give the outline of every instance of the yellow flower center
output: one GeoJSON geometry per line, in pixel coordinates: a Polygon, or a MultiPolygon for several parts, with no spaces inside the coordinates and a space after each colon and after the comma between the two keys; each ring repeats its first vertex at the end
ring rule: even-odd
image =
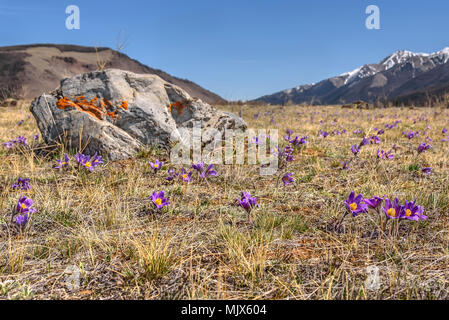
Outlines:
{"type": "Polygon", "coordinates": [[[410,209],[407,209],[406,212],[406,216],[409,217],[413,214],[412,213],[410,209]]]}
{"type": "Polygon", "coordinates": [[[154,164],[154,167],[157,168],[159,167],[159,164],[154,164]]]}
{"type": "Polygon", "coordinates": [[[188,174],[187,176],[187,174],[184,174],[182,175],[183,179],[187,179],[188,174]]]}
{"type": "Polygon", "coordinates": [[[89,166],[90,168],[92,164],[90,162],[86,162],[85,165],[85,166],[89,168],[89,166]]]}
{"type": "Polygon", "coordinates": [[[357,204],[355,203],[351,203],[350,206],[349,206],[352,211],[356,210],[357,208],[357,204]]]}
{"type": "Polygon", "coordinates": [[[397,216],[396,215],[396,210],[393,208],[391,208],[387,210],[387,214],[393,217],[397,216]]]}
{"type": "Polygon", "coordinates": [[[64,161],[63,163],[62,161],[62,165],[66,165],[68,163],[64,161]]]}
{"type": "Polygon", "coordinates": [[[158,198],[154,201],[156,205],[161,205],[162,201],[160,198],[158,198]]]}
{"type": "Polygon", "coordinates": [[[22,209],[26,209],[27,207],[23,202],[21,205],[22,209]]]}

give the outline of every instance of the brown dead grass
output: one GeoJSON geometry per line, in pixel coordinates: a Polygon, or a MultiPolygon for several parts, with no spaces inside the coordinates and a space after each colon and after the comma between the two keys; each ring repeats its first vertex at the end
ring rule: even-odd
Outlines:
{"type": "MultiPolygon", "coordinates": [[[[62,172],[52,169],[65,150],[59,148],[38,152],[44,146],[40,141],[30,150],[0,151],[0,297],[12,299],[343,299],[447,299],[448,280],[448,210],[449,206],[448,155],[449,144],[441,142],[441,130],[448,123],[445,109],[400,109],[358,110],[333,107],[222,107],[237,114],[240,108],[251,128],[279,127],[282,131],[290,127],[297,135],[309,135],[308,146],[295,154],[295,162],[284,171],[293,172],[297,184],[286,188],[277,184],[278,177],[260,177],[256,166],[217,166],[219,175],[208,183],[168,184],[164,180],[169,164],[155,176],[147,163],[157,158],[168,162],[168,154],[154,148],[136,159],[106,164],[93,174],[72,169],[62,172]],[[367,196],[398,196],[401,201],[417,197],[430,219],[423,223],[401,222],[397,229],[392,223],[384,232],[379,229],[374,213],[346,219],[338,233],[333,227],[344,211],[343,201],[352,189],[367,196]],[[351,134],[354,129],[381,128],[397,118],[403,121],[398,128],[385,131],[380,148],[389,149],[395,142],[399,147],[394,161],[377,162],[376,155],[377,146],[366,146],[357,160],[352,160],[349,171],[341,170],[340,161],[351,159],[350,146],[360,142],[362,136],[351,134]],[[31,178],[32,190],[23,193],[35,200],[38,211],[26,232],[19,233],[10,222],[11,211],[21,192],[12,190],[11,185],[19,177],[31,178]],[[245,213],[235,205],[238,196],[244,189],[257,196],[261,206],[254,212],[253,223],[247,223],[245,213]],[[415,150],[424,137],[409,140],[401,136],[401,130],[422,130],[431,125],[432,150],[418,156],[415,150]],[[150,202],[147,198],[156,190],[166,190],[172,204],[161,215],[149,214],[150,202]],[[378,266],[382,283],[379,290],[369,291],[365,284],[367,266],[378,266]],[[80,287],[72,291],[67,285],[68,267],[76,267],[80,273],[80,287]],[[316,135],[319,129],[331,131],[341,126],[349,130],[346,135],[323,138],[316,135]],[[418,170],[426,165],[435,168],[431,176],[423,176],[418,170]],[[412,122],[422,116],[428,120],[412,122]],[[376,117],[368,120],[367,113],[376,117]],[[269,124],[273,115],[275,123],[269,124]]],[[[38,129],[28,110],[29,100],[14,108],[0,108],[0,141],[4,142],[23,134],[30,140],[38,129]],[[21,126],[16,125],[21,118],[26,120],[21,126]]]]}

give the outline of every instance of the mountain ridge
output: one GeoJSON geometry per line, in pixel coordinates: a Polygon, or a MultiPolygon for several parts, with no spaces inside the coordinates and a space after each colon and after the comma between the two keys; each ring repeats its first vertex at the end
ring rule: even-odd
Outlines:
{"type": "Polygon", "coordinates": [[[434,88],[449,86],[449,79],[443,76],[447,69],[439,66],[449,65],[449,46],[439,51],[432,53],[416,53],[405,50],[400,50],[393,53],[376,63],[366,64],[346,73],[311,84],[301,85],[258,98],[252,101],[270,104],[302,103],[327,104],[343,104],[361,100],[369,102],[393,100],[399,97],[410,95],[419,91],[425,92],[434,88]],[[416,78],[428,80],[421,83],[417,82],[416,78]],[[416,91],[411,91],[412,86],[416,91]]]}
{"type": "Polygon", "coordinates": [[[99,59],[105,62],[105,68],[116,68],[143,74],[156,74],[166,81],[179,86],[185,90],[193,97],[198,98],[210,104],[223,104],[228,102],[218,95],[202,87],[190,80],[178,78],[158,69],[152,68],[118,51],[105,47],[94,47],[64,44],[37,43],[33,44],[17,45],[0,47],[0,87],[5,91],[3,95],[11,94],[21,98],[33,98],[41,94],[52,90],[57,87],[62,79],[81,73],[97,70],[99,59]]]}

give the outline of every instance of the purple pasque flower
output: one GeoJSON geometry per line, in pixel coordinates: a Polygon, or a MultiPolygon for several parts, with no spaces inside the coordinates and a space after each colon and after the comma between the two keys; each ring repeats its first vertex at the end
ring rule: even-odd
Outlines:
{"type": "Polygon", "coordinates": [[[392,202],[387,196],[384,200],[384,205],[382,208],[388,219],[399,219],[403,214],[403,207],[399,205],[399,201],[396,197],[392,202]]]}
{"type": "Polygon", "coordinates": [[[344,201],[346,206],[348,210],[354,217],[363,212],[367,212],[368,208],[368,207],[363,201],[363,196],[364,195],[360,194],[356,197],[354,191],[352,191],[349,196],[347,200],[344,201]]]}
{"type": "Polygon", "coordinates": [[[263,139],[264,141],[264,139],[260,137],[252,137],[250,141],[252,143],[256,145],[264,145],[263,139]]]}
{"type": "Polygon", "coordinates": [[[39,134],[35,134],[33,137],[33,139],[36,140],[34,141],[39,140],[39,134]]]}
{"type": "Polygon", "coordinates": [[[370,140],[367,138],[363,138],[359,145],[360,147],[370,144],[370,140]]]}
{"type": "Polygon", "coordinates": [[[27,213],[26,213],[23,215],[20,214],[15,217],[15,221],[20,227],[24,227],[28,222],[30,218],[29,214],[27,213]]]}
{"type": "Polygon", "coordinates": [[[193,171],[188,172],[183,168],[182,167],[180,174],[179,173],[180,179],[184,182],[190,182],[192,181],[192,177],[193,171]]]}
{"type": "Polygon", "coordinates": [[[150,166],[153,168],[155,173],[161,169],[164,163],[165,162],[160,162],[157,158],[153,164],[153,162],[149,162],[150,166]]]}
{"type": "Polygon", "coordinates": [[[301,137],[297,136],[295,138],[289,141],[293,146],[298,146],[303,145],[307,143],[308,136],[301,137]]]}
{"type": "Polygon", "coordinates": [[[443,128],[442,131],[443,134],[447,133],[449,131],[445,128],[443,128]]]}
{"type": "Polygon", "coordinates": [[[75,160],[81,165],[85,167],[86,169],[90,171],[94,171],[95,168],[102,163],[103,163],[103,159],[101,156],[97,156],[97,154],[91,157],[90,156],[79,153],[78,152],[75,156],[75,160]]]}
{"type": "Polygon", "coordinates": [[[375,209],[380,205],[382,204],[383,200],[383,198],[376,196],[372,197],[374,198],[368,199],[363,199],[363,201],[367,204],[369,208],[375,209]]]}
{"type": "Polygon", "coordinates": [[[12,149],[15,145],[15,141],[13,140],[10,141],[2,143],[2,147],[3,146],[7,149],[12,149]]]}
{"type": "Polygon", "coordinates": [[[204,162],[201,161],[196,164],[194,164],[193,163],[192,168],[195,170],[199,173],[202,173],[204,170],[204,162]]]}
{"type": "Polygon", "coordinates": [[[342,163],[342,167],[343,165],[342,169],[345,170],[349,170],[348,163],[346,160],[343,162],[342,163]]]}
{"type": "Polygon", "coordinates": [[[212,164],[211,164],[205,169],[207,170],[202,171],[199,176],[201,179],[205,179],[209,176],[217,176],[217,172],[214,170],[213,169],[214,165],[212,164]]]}
{"type": "Polygon", "coordinates": [[[381,140],[378,136],[372,136],[370,140],[370,143],[373,144],[378,144],[382,141],[381,140]]]}
{"type": "Polygon", "coordinates": [[[391,160],[394,159],[394,155],[392,154],[393,150],[388,150],[390,151],[386,152],[383,150],[378,149],[377,152],[377,158],[382,159],[387,159],[391,160]]]}
{"type": "Polygon", "coordinates": [[[406,201],[403,207],[403,214],[402,218],[409,220],[417,221],[422,220],[428,219],[428,217],[422,214],[424,210],[425,209],[421,206],[415,205],[416,201],[416,199],[412,202],[408,202],[406,201]]]}
{"type": "Polygon", "coordinates": [[[379,131],[378,129],[377,135],[381,135],[385,133],[386,132],[382,129],[380,129],[379,131]]]}
{"type": "Polygon", "coordinates": [[[360,145],[355,144],[355,146],[354,144],[351,148],[351,152],[356,156],[359,153],[361,149],[360,145]]]}
{"type": "Polygon", "coordinates": [[[32,213],[36,212],[36,208],[32,208],[33,204],[34,204],[32,199],[25,196],[24,196],[19,199],[16,209],[18,211],[16,212],[21,214],[24,213],[32,214],[32,213]]]}
{"type": "Polygon", "coordinates": [[[411,130],[406,134],[404,132],[404,136],[405,135],[410,139],[411,139],[419,135],[419,132],[417,132],[419,131],[415,132],[411,130]]]}
{"type": "Polygon", "coordinates": [[[156,207],[157,209],[161,209],[165,206],[167,206],[170,204],[169,199],[165,197],[165,192],[163,191],[159,191],[161,192],[154,191],[152,195],[151,199],[153,203],[156,207]]]}
{"type": "Polygon", "coordinates": [[[238,206],[240,206],[245,209],[245,211],[249,214],[254,207],[259,207],[259,205],[257,203],[257,197],[251,197],[251,194],[248,192],[242,192],[241,195],[241,199],[237,199],[238,203],[238,206]]]}
{"type": "Polygon", "coordinates": [[[294,161],[294,158],[292,154],[291,153],[287,153],[286,156],[285,161],[288,163],[294,161]]]}
{"type": "Polygon", "coordinates": [[[165,178],[165,180],[170,181],[174,180],[174,179],[180,174],[175,172],[177,171],[173,168],[170,168],[168,171],[169,176],[165,178]]]}
{"type": "Polygon", "coordinates": [[[216,176],[217,174],[218,173],[214,170],[213,169],[214,165],[212,164],[209,165],[206,169],[205,171],[204,166],[205,168],[204,162],[201,161],[196,164],[192,165],[192,168],[196,170],[198,173],[200,178],[203,179],[207,178],[209,176],[216,176]]]}
{"type": "Polygon", "coordinates": [[[323,131],[319,130],[319,135],[325,138],[330,135],[329,134],[327,131],[323,131]]]}
{"type": "Polygon", "coordinates": [[[278,146],[276,146],[274,150],[273,148],[270,152],[274,155],[278,156],[279,162],[280,162],[280,166],[281,168],[284,164],[283,161],[285,160],[286,163],[288,163],[292,161],[294,161],[294,157],[292,156],[293,148],[289,145],[288,145],[283,149],[282,149],[278,146]]]}
{"type": "Polygon", "coordinates": [[[15,141],[18,144],[20,144],[24,146],[27,146],[27,138],[23,136],[18,136],[15,141]]]}
{"type": "Polygon", "coordinates": [[[423,167],[421,171],[425,174],[430,174],[432,170],[432,168],[430,167],[425,167],[424,169],[423,167]]]}
{"type": "Polygon", "coordinates": [[[70,159],[68,155],[66,154],[65,153],[63,159],[57,159],[58,165],[54,168],[58,169],[61,169],[67,167],[69,164],[70,159]]]}
{"type": "Polygon", "coordinates": [[[291,172],[284,174],[283,178],[282,176],[282,181],[285,187],[286,186],[292,184],[295,182],[293,178],[292,177],[293,173],[291,172]]]}
{"type": "Polygon", "coordinates": [[[15,189],[25,190],[29,190],[31,189],[31,185],[29,183],[30,179],[28,178],[23,179],[19,178],[18,178],[17,182],[12,185],[12,188],[15,189]]]}
{"type": "Polygon", "coordinates": [[[353,134],[358,134],[362,133],[362,130],[361,129],[357,129],[353,131],[353,134]]]}
{"type": "Polygon", "coordinates": [[[285,141],[289,141],[293,132],[291,129],[286,129],[286,135],[284,135],[284,139],[285,141]]]}
{"type": "Polygon", "coordinates": [[[418,147],[418,153],[421,153],[431,148],[432,148],[430,144],[427,144],[425,142],[421,143],[418,147]]]}

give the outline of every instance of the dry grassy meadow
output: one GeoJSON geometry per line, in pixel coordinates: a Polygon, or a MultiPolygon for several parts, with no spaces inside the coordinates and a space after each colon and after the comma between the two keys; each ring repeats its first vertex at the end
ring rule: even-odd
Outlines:
{"type": "Polygon", "coordinates": [[[133,160],[105,164],[92,173],[74,168],[66,171],[53,169],[66,150],[62,146],[48,147],[41,140],[34,142],[32,136],[39,132],[29,109],[30,101],[23,101],[16,107],[0,108],[0,142],[5,142],[22,135],[28,138],[31,149],[16,148],[10,151],[0,146],[0,299],[441,299],[448,298],[449,280],[449,205],[448,160],[449,142],[443,142],[443,128],[449,128],[449,110],[441,108],[396,108],[365,110],[336,107],[248,107],[226,106],[221,108],[236,113],[241,111],[250,128],[279,128],[281,138],[288,127],[298,136],[310,136],[304,149],[294,151],[295,160],[275,176],[261,177],[257,166],[215,166],[219,175],[204,182],[166,182],[170,154],[160,150],[152,149],[133,160]],[[346,210],[344,201],[352,190],[365,196],[398,197],[401,202],[416,198],[429,219],[425,221],[388,221],[385,228],[375,212],[346,217],[340,229],[335,226],[346,210]],[[32,198],[37,209],[26,229],[21,231],[10,218],[21,194],[32,198]],[[258,198],[259,207],[253,211],[253,222],[246,222],[246,212],[235,204],[242,191],[249,191],[258,198]],[[349,149],[364,137],[372,137],[375,127],[385,129],[380,144],[365,146],[356,159],[349,149]],[[151,193],[165,189],[171,203],[161,214],[151,214],[151,193]],[[368,266],[379,267],[380,286],[376,291],[366,287],[368,266]],[[394,160],[377,160],[376,148],[390,150],[395,143],[394,160]],[[14,190],[10,186],[20,178],[30,178],[31,191],[14,190]],[[75,267],[80,270],[80,287],[76,288],[67,285],[70,272],[75,267]],[[279,175],[291,171],[296,184],[284,187],[279,181],[279,175]],[[157,159],[165,161],[164,168],[155,175],[148,162],[157,159]],[[433,148],[418,155],[417,148],[428,135],[433,148]],[[408,140],[401,132],[420,131],[420,136],[408,140]],[[401,123],[387,131],[385,125],[400,119],[401,123]],[[425,167],[433,167],[431,174],[425,175],[420,170],[425,167]],[[345,134],[332,136],[331,131],[347,129],[345,134]],[[341,161],[349,161],[349,169],[343,171],[341,161]],[[331,134],[325,138],[317,134],[320,129],[331,134]],[[362,134],[353,134],[355,129],[362,129],[362,134]]]}

